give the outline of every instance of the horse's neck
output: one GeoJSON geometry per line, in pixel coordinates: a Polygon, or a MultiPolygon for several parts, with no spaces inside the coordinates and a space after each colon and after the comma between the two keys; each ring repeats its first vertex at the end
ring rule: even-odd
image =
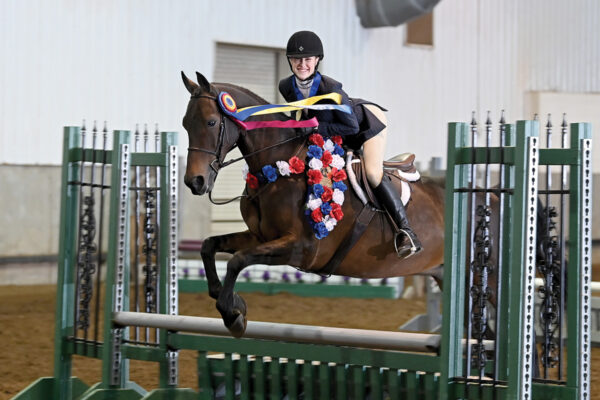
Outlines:
{"type": "MultiPolygon", "coordinates": [[[[246,160],[251,171],[255,171],[259,170],[266,165],[274,165],[276,161],[287,161],[302,150],[302,139],[292,140],[296,134],[295,129],[283,128],[265,128],[244,132],[239,137],[238,146],[244,156],[249,156],[246,160]]],[[[234,97],[239,108],[264,104],[267,102],[253,93],[236,86],[228,84],[218,84],[217,87],[220,91],[227,91],[234,97]]],[[[267,120],[280,119],[279,114],[272,114],[256,117],[257,120],[267,120]]]]}
{"type": "Polygon", "coordinates": [[[296,135],[293,129],[285,129],[270,128],[268,129],[259,129],[247,132],[241,136],[238,145],[243,155],[249,156],[246,160],[251,171],[255,171],[259,170],[266,165],[274,165],[278,161],[287,161],[294,156],[299,156],[303,148],[304,141],[300,138],[293,140],[296,135]]]}

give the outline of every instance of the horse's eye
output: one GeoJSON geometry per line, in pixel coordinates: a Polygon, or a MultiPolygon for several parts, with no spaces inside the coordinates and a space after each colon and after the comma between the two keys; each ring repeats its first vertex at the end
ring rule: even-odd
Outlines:
{"type": "Polygon", "coordinates": [[[208,126],[210,127],[214,127],[216,125],[216,121],[215,120],[212,120],[208,121],[208,126]]]}

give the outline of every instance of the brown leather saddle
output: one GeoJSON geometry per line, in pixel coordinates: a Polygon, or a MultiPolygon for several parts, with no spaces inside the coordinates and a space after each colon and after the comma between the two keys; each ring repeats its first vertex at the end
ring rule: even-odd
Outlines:
{"type": "Polygon", "coordinates": [[[383,162],[384,169],[399,169],[404,172],[411,173],[416,172],[416,168],[414,165],[415,155],[412,153],[403,153],[383,162]]]}
{"type": "MultiPolygon", "coordinates": [[[[410,182],[399,174],[398,170],[408,173],[414,173],[417,171],[414,165],[415,155],[412,153],[403,153],[383,162],[384,173],[392,178],[392,181],[400,194],[402,194],[402,186],[399,181],[410,182]]],[[[369,202],[374,205],[377,209],[382,209],[367,180],[362,154],[358,154],[353,158],[361,161],[359,162],[352,163],[352,168],[359,184],[367,196],[369,202]]]]}

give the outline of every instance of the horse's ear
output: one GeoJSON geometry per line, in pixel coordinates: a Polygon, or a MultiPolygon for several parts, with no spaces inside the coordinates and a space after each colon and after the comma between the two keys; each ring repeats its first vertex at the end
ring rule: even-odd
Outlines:
{"type": "Polygon", "coordinates": [[[181,74],[183,82],[186,88],[190,93],[192,96],[196,90],[198,87],[199,86],[188,78],[187,77],[183,71],[181,71],[181,74]]]}
{"type": "Polygon", "coordinates": [[[210,84],[208,81],[201,73],[197,72],[196,71],[197,80],[199,85],[205,93],[206,92],[210,92],[210,84]]]}

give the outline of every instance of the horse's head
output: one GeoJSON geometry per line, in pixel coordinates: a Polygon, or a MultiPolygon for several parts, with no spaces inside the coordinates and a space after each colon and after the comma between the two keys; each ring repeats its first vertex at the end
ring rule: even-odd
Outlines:
{"type": "Polygon", "coordinates": [[[228,152],[234,147],[239,135],[239,129],[223,115],[219,107],[217,98],[218,94],[217,89],[211,85],[203,75],[196,71],[198,84],[192,81],[182,72],[182,77],[184,84],[191,96],[183,122],[183,126],[187,130],[189,142],[186,171],[184,181],[194,195],[202,195],[212,190],[216,178],[222,162],[228,152]]]}

